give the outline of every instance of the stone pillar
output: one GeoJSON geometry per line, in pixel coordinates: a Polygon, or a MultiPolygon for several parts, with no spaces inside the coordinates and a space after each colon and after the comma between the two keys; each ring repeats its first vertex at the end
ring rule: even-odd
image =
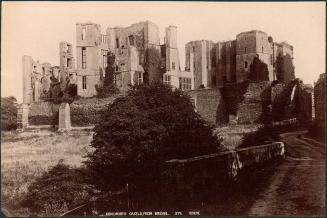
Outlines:
{"type": "Polygon", "coordinates": [[[28,104],[23,104],[25,103],[18,105],[17,110],[17,129],[19,130],[23,130],[28,127],[28,112],[29,108],[28,104]]]}
{"type": "Polygon", "coordinates": [[[71,128],[70,110],[69,104],[67,103],[63,103],[60,105],[59,112],[59,126],[58,131],[63,131],[70,130],[71,128]]]}

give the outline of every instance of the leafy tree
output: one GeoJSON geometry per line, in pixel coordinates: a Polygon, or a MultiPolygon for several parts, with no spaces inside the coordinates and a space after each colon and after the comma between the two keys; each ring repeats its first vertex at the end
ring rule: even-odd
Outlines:
{"type": "Polygon", "coordinates": [[[115,86],[114,82],[115,68],[115,54],[110,51],[107,54],[107,66],[105,70],[105,76],[104,80],[103,85],[102,87],[98,86],[96,86],[97,94],[98,97],[101,98],[107,97],[113,94],[118,92],[118,90],[115,86]]]}
{"type": "Polygon", "coordinates": [[[277,57],[276,62],[276,72],[277,80],[282,82],[287,83],[294,79],[295,79],[295,69],[292,60],[291,56],[288,54],[284,55],[279,54],[277,57]]]}
{"type": "Polygon", "coordinates": [[[96,126],[94,130],[95,131],[91,145],[93,151],[87,155],[88,159],[86,162],[92,173],[93,182],[100,190],[109,191],[113,191],[122,190],[127,183],[136,190],[143,190],[139,187],[146,187],[150,184],[157,184],[162,173],[164,173],[162,166],[166,160],[178,158],[187,158],[217,152],[220,148],[220,142],[217,137],[212,135],[212,126],[209,125],[196,113],[188,96],[179,90],[172,90],[171,87],[161,83],[153,83],[150,85],[138,85],[133,87],[126,96],[118,98],[103,112],[101,121],[96,126]]]}
{"type": "Polygon", "coordinates": [[[269,73],[268,69],[267,64],[266,64],[260,60],[258,56],[256,56],[253,60],[250,66],[250,70],[249,79],[256,82],[265,81],[269,81],[269,73]]]}
{"type": "Polygon", "coordinates": [[[104,87],[108,87],[113,84],[114,80],[115,68],[115,54],[110,51],[107,54],[107,66],[105,70],[104,87]]]}
{"type": "Polygon", "coordinates": [[[5,97],[1,98],[1,130],[11,130],[16,129],[17,125],[17,101],[15,97],[11,96],[12,97],[5,97]]]}
{"type": "Polygon", "coordinates": [[[161,65],[161,59],[159,51],[155,48],[151,47],[149,48],[147,48],[145,54],[145,64],[144,68],[145,72],[144,81],[146,84],[149,84],[158,82],[162,81],[163,73],[160,67],[161,65]]]}

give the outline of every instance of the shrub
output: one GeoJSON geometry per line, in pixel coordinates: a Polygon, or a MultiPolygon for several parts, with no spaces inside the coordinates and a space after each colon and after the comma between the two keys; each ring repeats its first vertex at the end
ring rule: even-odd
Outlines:
{"type": "Polygon", "coordinates": [[[25,198],[22,202],[22,206],[28,207],[31,212],[41,215],[58,215],[77,205],[87,202],[91,197],[93,193],[93,188],[89,185],[88,185],[86,168],[71,168],[61,160],[57,165],[52,168],[47,172],[45,172],[30,185],[28,189],[28,192],[25,198]]]}
{"type": "Polygon", "coordinates": [[[100,98],[104,98],[109,97],[115,94],[119,93],[119,89],[113,84],[109,84],[108,86],[100,86],[96,85],[95,87],[97,92],[97,97],[100,98]]]}
{"type": "Polygon", "coordinates": [[[30,125],[50,125],[52,123],[53,117],[51,116],[39,115],[35,115],[37,116],[31,116],[28,118],[29,124],[30,125]]]}
{"type": "Polygon", "coordinates": [[[156,184],[160,179],[162,171],[162,166],[165,161],[176,158],[187,158],[217,152],[220,148],[220,141],[212,134],[212,126],[209,125],[196,113],[188,96],[179,90],[173,90],[168,86],[161,83],[155,83],[150,85],[140,85],[132,87],[132,90],[128,92],[126,96],[118,98],[102,113],[101,120],[96,126],[91,146],[95,150],[87,155],[88,159],[86,163],[89,166],[92,173],[93,183],[100,189],[106,191],[115,191],[124,189],[127,183],[135,190],[143,190],[144,195],[144,189],[139,187],[146,187],[150,184],[156,184]]]}
{"type": "Polygon", "coordinates": [[[12,130],[17,128],[17,101],[15,97],[3,97],[5,98],[1,98],[1,130],[12,130]]]}

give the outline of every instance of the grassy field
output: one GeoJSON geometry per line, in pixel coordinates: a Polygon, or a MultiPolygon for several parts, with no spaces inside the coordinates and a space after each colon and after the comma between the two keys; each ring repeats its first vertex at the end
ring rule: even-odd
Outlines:
{"type": "MultiPolygon", "coordinates": [[[[68,133],[59,133],[48,130],[37,130],[33,131],[19,133],[17,132],[1,132],[1,206],[15,216],[26,216],[30,215],[28,210],[21,207],[19,203],[26,193],[30,184],[45,171],[57,164],[61,159],[66,164],[77,167],[81,165],[83,160],[83,156],[87,153],[88,146],[92,138],[92,132],[83,130],[75,130],[68,133]]],[[[248,132],[254,131],[259,127],[256,125],[234,125],[232,126],[225,126],[215,129],[215,132],[218,136],[223,138],[223,143],[227,149],[235,149],[241,142],[243,135],[248,132]]]]}
{"type": "Polygon", "coordinates": [[[20,133],[14,132],[9,132],[1,133],[1,206],[15,216],[24,216],[29,215],[27,211],[19,206],[19,201],[23,198],[27,191],[28,186],[39,176],[50,167],[54,166],[62,159],[67,164],[73,166],[79,166],[82,164],[83,158],[89,148],[87,146],[90,142],[92,138],[92,132],[86,131],[73,131],[69,133],[56,133],[46,130],[20,133]]]}

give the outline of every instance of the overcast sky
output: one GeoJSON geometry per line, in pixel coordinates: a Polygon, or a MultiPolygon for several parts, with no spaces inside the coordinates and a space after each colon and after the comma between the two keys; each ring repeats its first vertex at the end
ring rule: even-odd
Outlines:
{"type": "Polygon", "coordinates": [[[163,42],[164,28],[170,25],[178,26],[178,44],[182,69],[184,69],[185,57],[184,47],[187,42],[193,40],[209,39],[215,42],[234,39],[238,33],[255,29],[261,30],[272,36],[275,41],[286,41],[294,46],[294,61],[296,76],[303,79],[305,83],[313,83],[321,73],[325,73],[325,2],[274,2],[268,3],[260,2],[235,3],[227,2],[2,2],[1,37],[1,96],[15,96],[20,103],[22,99],[22,55],[31,55],[35,60],[39,59],[59,66],[59,41],[68,41],[76,45],[76,23],[89,21],[101,24],[103,34],[107,27],[126,26],[141,21],[149,20],[155,22],[159,27],[161,44],[163,42]]]}

